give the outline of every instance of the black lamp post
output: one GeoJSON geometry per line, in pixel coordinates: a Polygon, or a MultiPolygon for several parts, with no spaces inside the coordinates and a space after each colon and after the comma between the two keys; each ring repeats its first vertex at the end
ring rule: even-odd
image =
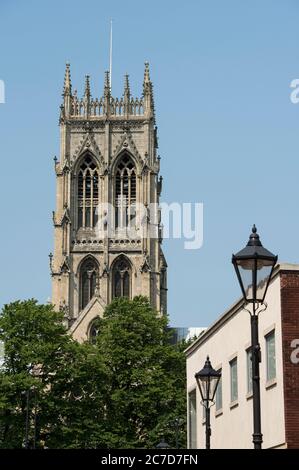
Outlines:
{"type": "Polygon", "coordinates": [[[260,385],[259,364],[261,361],[260,348],[258,336],[258,319],[259,309],[263,304],[266,309],[264,301],[274,268],[278,257],[263,247],[254,224],[248,243],[245,248],[232,256],[232,262],[234,266],[243,295],[245,303],[252,303],[252,311],[250,311],[251,319],[251,349],[253,396],[253,441],[255,449],[262,449],[262,444],[260,398],[260,385]]]}
{"type": "Polygon", "coordinates": [[[30,394],[30,390],[29,388],[24,392],[22,392],[22,396],[23,394],[26,398],[26,411],[25,430],[25,438],[24,447],[25,449],[29,449],[29,406],[30,394]]]}
{"type": "Polygon", "coordinates": [[[179,418],[175,418],[172,423],[171,423],[175,430],[175,434],[176,448],[177,450],[179,447],[179,429],[182,425],[184,421],[183,420],[179,418]]]}
{"type": "Polygon", "coordinates": [[[206,437],[206,449],[210,449],[210,438],[211,434],[210,417],[210,408],[214,403],[214,399],[216,392],[221,376],[221,372],[214,370],[209,359],[208,355],[203,369],[196,373],[195,376],[201,396],[203,405],[205,409],[205,413],[206,437]]]}
{"type": "Polygon", "coordinates": [[[33,450],[34,449],[36,448],[36,430],[37,412],[36,414],[37,406],[37,401],[36,390],[34,386],[30,386],[26,391],[24,391],[21,393],[24,398],[25,396],[26,404],[26,408],[25,431],[24,449],[30,449],[32,445],[33,450]],[[32,411],[32,407],[30,411],[30,403],[32,400],[33,397],[34,399],[34,429],[33,427],[34,433],[33,440],[30,439],[30,420],[32,411]]]}

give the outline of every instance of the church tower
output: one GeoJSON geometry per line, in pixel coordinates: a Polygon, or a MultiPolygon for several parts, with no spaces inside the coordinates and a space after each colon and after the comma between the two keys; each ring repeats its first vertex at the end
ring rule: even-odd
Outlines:
{"type": "Polygon", "coordinates": [[[74,338],[82,341],[95,334],[93,324],[96,318],[102,315],[106,305],[115,297],[124,296],[131,298],[137,295],[144,295],[149,298],[152,306],[161,314],[166,313],[167,301],[167,266],[162,250],[162,230],[160,219],[159,199],[162,187],[162,178],[159,174],[160,157],[157,153],[158,145],[152,83],[150,79],[149,64],[145,63],[142,98],[134,98],[131,94],[128,75],[125,76],[123,97],[114,99],[111,94],[109,72],[105,73],[103,97],[93,99],[91,95],[90,80],[86,75],[83,98],[78,98],[77,91],[72,91],[70,64],[66,65],[63,93],[63,102],[60,108],[60,160],[54,159],[57,182],[56,210],[53,214],[54,232],[54,255],[50,254],[50,264],[53,288],[52,301],[56,308],[64,311],[65,320],[74,338]]]}

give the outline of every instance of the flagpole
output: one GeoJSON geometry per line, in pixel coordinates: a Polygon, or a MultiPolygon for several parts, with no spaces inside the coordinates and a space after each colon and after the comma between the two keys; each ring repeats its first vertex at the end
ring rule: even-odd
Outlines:
{"type": "Polygon", "coordinates": [[[112,82],[112,18],[110,21],[110,49],[109,64],[109,68],[110,86],[110,90],[111,92],[112,82]]]}

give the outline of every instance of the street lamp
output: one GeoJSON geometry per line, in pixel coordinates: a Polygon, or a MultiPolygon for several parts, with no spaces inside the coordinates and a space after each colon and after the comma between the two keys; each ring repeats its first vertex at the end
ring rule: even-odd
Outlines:
{"type": "Polygon", "coordinates": [[[170,445],[166,442],[164,437],[163,436],[161,440],[156,447],[158,449],[169,449],[170,447],[170,445]]]}
{"type": "Polygon", "coordinates": [[[30,386],[26,391],[22,391],[21,394],[25,398],[26,402],[26,409],[25,432],[24,449],[30,449],[32,445],[33,450],[34,449],[36,448],[36,425],[37,425],[36,421],[37,415],[36,416],[37,403],[37,399],[36,390],[34,386],[30,386]],[[30,404],[31,398],[34,398],[34,422],[33,426],[34,433],[33,439],[32,441],[29,437],[30,433],[30,417],[32,410],[32,408],[30,411],[30,404]]]}
{"type": "MultiPolygon", "coordinates": [[[[36,385],[32,385],[25,391],[21,392],[21,396],[25,397],[26,403],[26,410],[25,433],[25,438],[24,445],[25,449],[33,448],[34,450],[36,447],[36,442],[37,420],[37,393],[38,389],[37,389],[36,385]],[[34,408],[33,423],[33,428],[34,432],[33,439],[29,439],[30,429],[30,423],[32,414],[34,408]],[[30,402],[32,403],[33,399],[33,406],[31,403],[31,410],[30,407],[30,402]]],[[[28,372],[31,376],[36,378],[40,376],[41,372],[41,367],[30,363],[27,367],[28,372]]]]}
{"type": "Polygon", "coordinates": [[[260,307],[264,306],[263,311],[267,307],[264,301],[274,268],[277,261],[277,257],[262,246],[256,227],[253,225],[252,232],[246,247],[231,257],[241,288],[245,303],[252,304],[252,310],[249,311],[251,318],[251,349],[253,396],[253,443],[255,449],[262,449],[262,444],[260,398],[260,385],[259,364],[261,361],[259,340],[258,337],[258,316],[260,307]]]}
{"type": "Polygon", "coordinates": [[[203,369],[196,373],[195,376],[198,386],[202,400],[202,403],[205,409],[206,441],[206,449],[210,449],[210,438],[211,434],[210,417],[210,408],[214,403],[214,399],[216,392],[221,376],[221,372],[214,370],[209,359],[208,355],[203,369]]]}
{"type": "Polygon", "coordinates": [[[177,417],[177,418],[174,419],[170,424],[174,427],[175,431],[176,449],[180,448],[179,447],[179,430],[182,425],[184,422],[183,420],[177,417]]]}
{"type": "Polygon", "coordinates": [[[24,447],[25,449],[29,449],[29,401],[30,395],[30,391],[29,387],[26,391],[22,391],[21,394],[22,397],[25,397],[26,403],[26,409],[25,428],[25,434],[24,447]]]}

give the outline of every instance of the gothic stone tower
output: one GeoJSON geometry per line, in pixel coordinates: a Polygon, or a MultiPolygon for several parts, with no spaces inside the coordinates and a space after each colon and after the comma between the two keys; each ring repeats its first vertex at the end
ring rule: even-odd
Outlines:
{"type": "Polygon", "coordinates": [[[105,307],[114,297],[125,296],[131,298],[141,294],[148,297],[153,307],[161,314],[166,311],[167,280],[166,275],[167,265],[161,248],[162,238],[159,209],[154,220],[147,213],[152,205],[158,207],[163,178],[159,176],[159,160],[152,83],[150,79],[148,63],[145,63],[143,94],[140,99],[131,96],[128,78],[126,74],[123,97],[119,99],[111,96],[109,73],[105,73],[104,93],[102,98],[91,98],[89,76],[86,76],[84,95],[82,99],[77,98],[77,92],[72,90],[69,64],[66,65],[62,104],[60,114],[60,162],[55,158],[55,169],[57,180],[57,191],[56,210],[53,214],[55,237],[54,255],[49,255],[53,285],[53,303],[56,308],[64,311],[66,322],[74,338],[82,341],[95,334],[93,321],[102,314],[105,307]],[[133,237],[127,229],[134,223],[133,237]],[[138,205],[144,208],[143,212],[137,209],[138,205]]]}

